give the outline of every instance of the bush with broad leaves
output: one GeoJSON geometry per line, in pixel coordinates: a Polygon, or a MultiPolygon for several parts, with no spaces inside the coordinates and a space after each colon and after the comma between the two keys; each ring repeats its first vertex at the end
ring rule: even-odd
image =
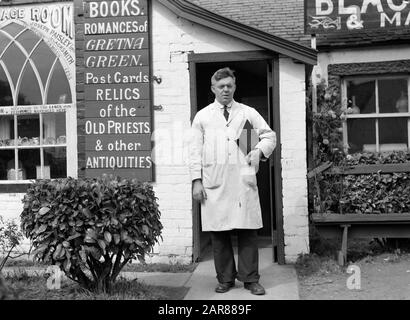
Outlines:
{"type": "Polygon", "coordinates": [[[160,213],[153,189],[150,184],[111,176],[104,176],[96,179],[76,179],[70,178],[54,180],[38,180],[29,187],[23,200],[24,209],[21,215],[22,228],[26,236],[32,240],[35,258],[40,261],[60,266],[61,270],[71,279],[77,282],[84,288],[97,292],[110,292],[112,286],[124,266],[133,259],[144,261],[145,255],[151,252],[155,244],[161,237],[162,225],[160,221],[160,213]]]}
{"type": "MultiPolygon", "coordinates": [[[[9,258],[13,259],[25,254],[20,252],[16,255],[14,251],[18,248],[20,244],[23,239],[23,235],[19,228],[18,224],[13,220],[8,220],[4,221],[3,217],[0,215],[0,254],[2,258],[0,262],[0,274],[9,258]]],[[[16,251],[21,251],[20,249],[16,251]]]]}

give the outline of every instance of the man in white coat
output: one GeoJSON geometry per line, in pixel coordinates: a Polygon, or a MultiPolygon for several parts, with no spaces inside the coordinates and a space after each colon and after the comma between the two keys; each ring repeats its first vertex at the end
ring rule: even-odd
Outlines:
{"type": "Polygon", "coordinates": [[[257,229],[263,228],[256,176],[260,160],[265,161],[272,153],[276,145],[276,136],[261,115],[253,108],[237,102],[233,98],[236,88],[236,79],[232,70],[228,68],[223,68],[215,72],[211,80],[211,89],[215,96],[215,101],[197,113],[192,124],[193,138],[190,148],[190,172],[193,183],[192,188],[193,198],[201,203],[201,215],[202,231],[211,231],[211,237],[218,285],[214,291],[221,293],[229,291],[235,284],[235,278],[244,283],[244,287],[257,295],[265,294],[264,288],[259,284],[258,259],[258,246],[257,229]],[[239,148],[237,142],[244,130],[244,126],[247,121],[251,124],[259,139],[253,149],[247,155],[239,148]],[[236,269],[233,250],[230,237],[232,229],[238,234],[238,269],[236,269]]]}

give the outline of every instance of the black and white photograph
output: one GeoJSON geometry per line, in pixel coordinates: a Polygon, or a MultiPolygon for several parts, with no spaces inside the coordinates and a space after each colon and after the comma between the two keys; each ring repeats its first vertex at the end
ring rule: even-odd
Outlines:
{"type": "Polygon", "coordinates": [[[401,0],[0,0],[0,300],[75,301],[138,301],[154,319],[253,317],[266,315],[272,302],[326,300],[410,300],[410,1],[401,0]]]}

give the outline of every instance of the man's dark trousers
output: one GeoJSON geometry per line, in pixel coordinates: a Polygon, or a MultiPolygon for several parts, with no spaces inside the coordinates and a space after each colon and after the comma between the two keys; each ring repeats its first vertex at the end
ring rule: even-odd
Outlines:
{"type": "Polygon", "coordinates": [[[238,272],[236,268],[231,240],[231,231],[211,232],[211,236],[214,259],[215,267],[218,281],[221,283],[232,282],[237,278],[240,282],[258,282],[260,277],[258,270],[258,241],[257,230],[253,229],[237,229],[236,232],[238,236],[238,272]]]}

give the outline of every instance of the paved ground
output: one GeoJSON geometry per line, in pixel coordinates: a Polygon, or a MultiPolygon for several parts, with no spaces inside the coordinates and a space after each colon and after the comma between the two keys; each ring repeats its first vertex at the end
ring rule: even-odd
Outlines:
{"type": "Polygon", "coordinates": [[[259,251],[259,261],[261,278],[260,283],[265,287],[266,295],[262,296],[257,296],[253,295],[243,287],[243,283],[236,281],[236,286],[226,293],[221,294],[214,291],[217,282],[215,274],[215,270],[212,257],[208,256],[204,261],[199,264],[185,286],[190,288],[184,300],[298,300],[299,296],[296,272],[292,265],[281,266],[272,262],[272,248],[261,248],[259,251]]]}

